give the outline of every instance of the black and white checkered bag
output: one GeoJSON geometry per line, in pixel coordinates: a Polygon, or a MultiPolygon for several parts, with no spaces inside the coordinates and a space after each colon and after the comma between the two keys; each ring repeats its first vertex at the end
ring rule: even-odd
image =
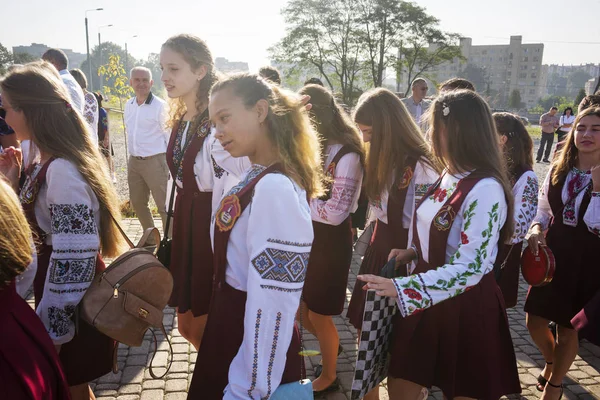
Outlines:
{"type": "Polygon", "coordinates": [[[367,290],[365,308],[363,317],[362,328],[351,395],[352,400],[360,400],[387,377],[389,362],[389,348],[392,330],[392,319],[397,309],[395,298],[377,296],[374,290],[367,290]]]}

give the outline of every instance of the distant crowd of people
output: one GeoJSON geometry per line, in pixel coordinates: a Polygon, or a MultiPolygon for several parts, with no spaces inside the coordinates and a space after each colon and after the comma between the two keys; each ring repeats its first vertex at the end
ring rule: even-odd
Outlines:
{"type": "MultiPolygon", "coordinates": [[[[334,317],[343,314],[356,230],[364,230],[368,244],[345,316],[363,338],[367,289],[395,300],[387,381],[390,399],[422,400],[434,385],[448,398],[495,399],[522,391],[506,311],[517,304],[521,254],[526,240],[536,255],[546,246],[553,252],[557,270],[550,284],[530,288],[525,305],[529,333],[547,362],[536,385],[545,400],[562,398],[562,382],[576,356],[580,337],[571,321],[586,305],[599,303],[600,271],[596,266],[600,232],[600,96],[586,96],[575,115],[569,107],[559,119],[555,107],[541,117],[542,139],[536,161],[548,161],[556,130],[562,146],[541,186],[533,169],[533,142],[518,115],[493,112],[468,80],[455,78],[443,83],[433,101],[427,99],[428,82],[420,77],[411,82],[412,95],[404,100],[384,87],[365,91],[351,110],[346,110],[318,78],[311,78],[297,93],[283,87],[278,70],[266,66],[257,74],[218,75],[208,45],[195,35],[183,34],[171,37],[160,47],[161,78],[170,101],[154,95],[152,71],[138,66],[130,70],[130,83],[136,95],[125,103],[124,117],[128,141],[128,181],[131,203],[144,229],[155,226],[148,200],[151,193],[172,246],[168,266],[175,284],[168,305],[176,308],[178,330],[198,352],[188,399],[309,398],[340,390],[336,362],[343,351],[334,317]],[[303,329],[317,336],[321,360],[310,387],[305,384],[303,329]],[[558,341],[547,326],[556,322],[558,341]]],[[[106,270],[104,259],[119,256],[124,246],[118,230],[119,206],[111,169],[112,147],[101,96],[88,92],[84,73],[69,69],[65,53],[52,48],[37,62],[15,67],[0,81],[2,101],[0,177],[0,320],[4,337],[0,344],[0,379],[3,397],[14,399],[95,399],[88,383],[112,370],[115,341],[78,317],[78,307],[95,276],[106,270]],[[33,284],[35,312],[21,298],[33,284]]],[[[377,386],[364,399],[379,399],[377,386]]]]}

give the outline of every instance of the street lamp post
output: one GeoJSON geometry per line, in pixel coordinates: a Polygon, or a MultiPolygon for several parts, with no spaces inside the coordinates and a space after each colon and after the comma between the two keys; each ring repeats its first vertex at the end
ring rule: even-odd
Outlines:
{"type": "Polygon", "coordinates": [[[95,9],[90,9],[85,11],[85,20],[86,40],[87,56],[88,68],[90,83],[90,90],[94,90],[92,88],[93,81],[92,76],[92,67],[90,58],[89,45],[88,23],[88,20],[87,13],[93,11],[101,11],[104,9],[102,8],[97,8],[95,9]]]}
{"type": "MultiPolygon", "coordinates": [[[[125,44],[125,71],[128,76],[129,76],[128,56],[128,46],[126,41],[125,44]]],[[[139,35],[135,35],[130,38],[131,39],[139,37],[137,36],[139,35]]]]}
{"type": "MultiPolygon", "coordinates": [[[[99,56],[99,60],[100,66],[102,63],[102,58],[101,39],[101,33],[100,31],[102,28],[111,27],[113,26],[113,24],[109,24],[107,25],[99,26],[98,29],[98,44],[99,56]]],[[[103,85],[103,77],[104,76],[100,75],[100,86],[98,90],[102,91],[103,85]]]]}

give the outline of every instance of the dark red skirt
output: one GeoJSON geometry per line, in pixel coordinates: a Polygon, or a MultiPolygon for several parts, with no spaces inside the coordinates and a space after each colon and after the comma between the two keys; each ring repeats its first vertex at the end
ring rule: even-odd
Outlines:
{"type": "Polygon", "coordinates": [[[210,234],[212,207],[212,192],[188,192],[179,189],[174,210],[173,230],[170,269],[173,276],[174,284],[172,294],[168,304],[172,307],[177,307],[179,313],[184,313],[191,310],[192,314],[197,317],[208,313],[212,292],[213,270],[213,255],[210,234]]]}
{"type": "Polygon", "coordinates": [[[0,386],[2,393],[1,397],[7,399],[46,400],[66,400],[70,398],[69,389],[57,355],[52,342],[39,318],[27,303],[16,294],[14,282],[0,289],[0,386]]]}
{"type": "Polygon", "coordinates": [[[517,306],[518,296],[518,292],[520,272],[520,262],[523,244],[520,242],[513,245],[503,245],[499,246],[499,252],[494,266],[500,268],[502,263],[506,260],[504,267],[500,271],[500,276],[498,280],[498,285],[500,288],[503,295],[506,308],[511,308],[517,306]]]}
{"type": "Polygon", "coordinates": [[[463,396],[486,400],[496,400],[504,395],[517,393],[521,391],[515,355],[501,292],[495,281],[493,273],[487,273],[479,284],[462,294],[433,306],[420,313],[404,318],[399,316],[395,319],[389,371],[390,376],[410,381],[426,387],[436,386],[442,390],[445,398],[463,396]]]}
{"type": "Polygon", "coordinates": [[[337,226],[313,222],[314,238],[310,255],[303,291],[303,300],[307,305],[309,310],[318,314],[332,316],[341,315],[346,297],[346,291],[350,266],[352,259],[352,243],[351,218],[347,218],[343,223],[337,226]]]}
{"type": "MultiPolygon", "coordinates": [[[[365,253],[359,270],[359,274],[370,274],[379,275],[387,262],[390,253],[393,248],[393,235],[389,225],[377,220],[372,239],[370,244],[365,253]]],[[[364,311],[366,293],[362,288],[366,283],[356,280],[352,295],[346,315],[352,325],[358,330],[362,329],[362,323],[364,311]]]]}
{"type": "MultiPolygon", "coordinates": [[[[194,372],[187,399],[218,400],[223,399],[223,392],[228,383],[229,366],[237,354],[243,342],[245,309],[247,293],[236,289],[223,282],[215,291],[207,323],[194,372]]],[[[274,371],[272,372],[282,374],[281,384],[302,380],[303,360],[299,354],[301,347],[299,332],[296,328],[287,352],[287,358],[284,371],[274,371]]],[[[249,375],[252,371],[247,371],[249,375]]]]}
{"type": "Polygon", "coordinates": [[[597,236],[589,232],[580,217],[577,227],[570,227],[558,222],[551,226],[546,237],[547,245],[554,254],[556,265],[555,273],[552,281],[544,287],[530,287],[525,305],[525,312],[547,319],[567,328],[573,328],[571,320],[595,295],[600,289],[600,273],[598,251],[600,240],[597,236]]]}
{"type": "MultiPolygon", "coordinates": [[[[92,381],[112,371],[114,355],[115,341],[97,330],[79,317],[76,322],[77,332],[71,341],[62,345],[59,356],[69,386],[74,386],[92,381]]],[[[38,252],[38,267],[34,281],[34,292],[36,309],[41,300],[52,250],[51,246],[43,245],[38,252]]],[[[96,273],[101,272],[106,268],[102,258],[98,256],[96,262],[96,273]]]]}

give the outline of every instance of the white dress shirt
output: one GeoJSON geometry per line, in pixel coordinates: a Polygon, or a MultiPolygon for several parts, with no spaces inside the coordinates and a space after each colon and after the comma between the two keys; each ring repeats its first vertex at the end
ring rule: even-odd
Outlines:
{"type": "Polygon", "coordinates": [[[138,105],[135,97],[127,101],[124,112],[125,122],[128,138],[128,148],[130,156],[141,157],[147,157],[162,153],[166,153],[170,132],[166,125],[168,114],[168,106],[166,102],[160,98],[150,93],[144,103],[138,105]]]}
{"type": "Polygon", "coordinates": [[[84,104],[84,95],[83,91],[80,86],[74,78],[67,69],[59,71],[60,76],[68,91],[70,95],[73,104],[73,108],[77,109],[83,116],[84,104]]]}

